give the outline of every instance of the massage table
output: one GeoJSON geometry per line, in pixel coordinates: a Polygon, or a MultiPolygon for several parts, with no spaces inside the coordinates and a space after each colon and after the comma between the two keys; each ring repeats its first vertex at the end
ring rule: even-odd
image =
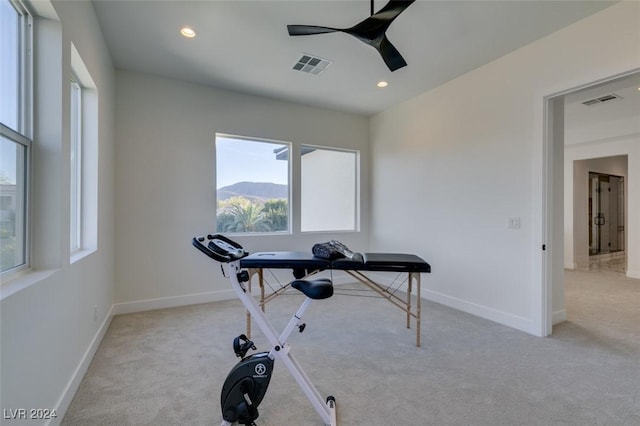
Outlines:
{"type": "MultiPolygon", "coordinates": [[[[351,259],[343,258],[332,260],[316,257],[312,253],[300,252],[277,251],[273,252],[257,252],[241,259],[240,264],[241,268],[247,269],[251,278],[249,282],[249,291],[251,291],[252,278],[257,275],[260,289],[260,306],[264,312],[266,302],[281,294],[288,288],[289,283],[273,290],[271,294],[265,295],[265,285],[264,270],[273,269],[290,269],[297,280],[327,270],[344,271],[376,293],[404,311],[406,315],[406,327],[410,329],[412,316],[416,321],[416,346],[420,347],[421,288],[420,273],[431,273],[431,266],[421,258],[412,254],[388,253],[356,253],[351,259]],[[406,274],[406,280],[394,285],[399,281],[394,280],[391,285],[386,286],[373,279],[371,272],[395,272],[398,276],[406,274]],[[407,283],[406,298],[402,298],[395,294],[399,286],[405,282],[407,283]],[[411,300],[414,286],[416,290],[416,305],[414,311],[411,300]]],[[[251,328],[251,318],[247,312],[247,335],[250,336],[251,328]]]]}

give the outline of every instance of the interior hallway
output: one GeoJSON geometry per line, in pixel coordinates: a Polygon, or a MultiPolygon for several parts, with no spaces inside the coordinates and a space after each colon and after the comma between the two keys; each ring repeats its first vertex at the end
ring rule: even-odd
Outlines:
{"type": "Polygon", "coordinates": [[[627,354],[640,353],[640,280],[626,277],[624,273],[624,259],[605,262],[591,262],[590,271],[565,270],[565,300],[568,320],[555,326],[553,330],[554,337],[562,338],[564,334],[570,332],[575,336],[576,331],[586,340],[591,340],[594,345],[607,346],[612,350],[627,354]]]}

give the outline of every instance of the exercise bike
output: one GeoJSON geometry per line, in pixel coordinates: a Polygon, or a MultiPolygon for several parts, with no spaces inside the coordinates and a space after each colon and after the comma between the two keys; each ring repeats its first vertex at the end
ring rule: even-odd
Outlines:
{"type": "Polygon", "coordinates": [[[192,243],[196,248],[217,262],[228,264],[229,276],[233,289],[266,337],[271,347],[269,351],[254,353],[246,357],[248,350],[256,350],[255,344],[244,335],[240,335],[234,339],[233,346],[236,356],[242,359],[232,368],[224,383],[221,394],[222,426],[230,426],[235,422],[244,425],[255,426],[254,420],[258,418],[258,407],[265,395],[273,372],[274,361],[278,359],[282,361],[322,419],[325,425],[336,426],[336,404],[333,395],[323,399],[295,359],[287,342],[289,335],[297,328],[301,333],[306,325],[301,322],[302,316],[312,301],[329,298],[333,293],[333,285],[329,279],[295,280],[291,283],[291,287],[303,293],[306,297],[285,328],[279,335],[244,284],[250,280],[249,272],[241,269],[240,260],[249,254],[237,243],[221,235],[208,235],[193,238],[192,243]]]}

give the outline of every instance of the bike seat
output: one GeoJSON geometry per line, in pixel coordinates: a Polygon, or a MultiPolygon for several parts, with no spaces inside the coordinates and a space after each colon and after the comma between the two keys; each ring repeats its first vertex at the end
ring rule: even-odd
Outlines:
{"type": "Polygon", "coordinates": [[[326,278],[320,278],[322,279],[308,280],[296,280],[291,283],[291,287],[300,291],[308,297],[315,300],[330,298],[333,294],[333,285],[331,280],[326,278]]]}

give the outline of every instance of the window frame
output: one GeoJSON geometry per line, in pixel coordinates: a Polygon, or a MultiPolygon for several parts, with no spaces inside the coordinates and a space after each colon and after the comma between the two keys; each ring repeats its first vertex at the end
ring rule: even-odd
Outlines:
{"type": "Polygon", "coordinates": [[[82,249],[82,218],[83,206],[82,202],[83,178],[82,174],[83,164],[82,150],[83,140],[83,87],[78,79],[74,70],[72,69],[70,85],[70,184],[70,250],[72,254],[82,249]]]}
{"type": "MultiPolygon", "coordinates": [[[[5,277],[30,268],[31,230],[31,182],[32,166],[33,100],[33,17],[23,3],[17,0],[0,0],[8,2],[14,9],[18,16],[17,41],[18,55],[16,64],[18,68],[17,73],[18,82],[17,107],[17,129],[13,129],[0,122],[0,134],[5,138],[24,148],[24,157],[22,161],[22,170],[20,174],[23,181],[22,206],[20,230],[21,234],[21,240],[22,263],[15,265],[4,270],[0,270],[0,277],[5,277]]],[[[19,170],[15,170],[17,180],[19,170]]]]}
{"type": "Polygon", "coordinates": [[[360,171],[361,167],[360,160],[361,155],[359,150],[355,149],[324,146],[307,144],[300,144],[300,151],[299,181],[300,187],[300,230],[301,234],[323,233],[351,233],[360,231],[360,212],[361,182],[360,171]],[[341,229],[303,230],[304,217],[303,219],[304,210],[303,201],[303,179],[304,167],[302,157],[306,154],[307,150],[311,151],[315,150],[319,150],[354,154],[354,194],[353,205],[354,209],[353,214],[353,229],[341,229]]]}
{"type": "Polygon", "coordinates": [[[270,139],[266,138],[243,136],[225,133],[216,133],[214,140],[215,162],[215,207],[216,211],[215,220],[216,231],[218,228],[218,204],[219,202],[217,194],[218,170],[218,138],[231,139],[256,143],[263,143],[275,145],[281,145],[286,147],[282,152],[287,152],[287,229],[279,231],[266,231],[262,232],[258,231],[248,232],[224,231],[225,234],[239,236],[258,236],[281,235],[291,235],[293,232],[293,222],[292,167],[293,159],[291,154],[293,145],[291,142],[270,139]]]}
{"type": "Polygon", "coordinates": [[[69,44],[71,52],[69,88],[67,93],[69,97],[69,112],[71,116],[68,121],[70,126],[69,135],[69,169],[70,174],[67,187],[69,191],[69,209],[75,210],[69,214],[69,238],[74,230],[77,232],[77,248],[72,247],[71,237],[69,241],[69,260],[71,265],[98,250],[98,207],[99,133],[99,90],[93,78],[82,57],[73,42],[69,44]],[[72,163],[71,154],[74,135],[78,138],[79,145],[75,167],[72,163]],[[72,207],[74,176],[76,185],[76,205],[72,207]],[[75,104],[73,100],[73,83],[74,79],[78,91],[75,104]],[[72,107],[75,111],[75,124],[73,124],[73,116],[72,107]],[[75,211],[75,224],[72,216],[75,211]]]}

